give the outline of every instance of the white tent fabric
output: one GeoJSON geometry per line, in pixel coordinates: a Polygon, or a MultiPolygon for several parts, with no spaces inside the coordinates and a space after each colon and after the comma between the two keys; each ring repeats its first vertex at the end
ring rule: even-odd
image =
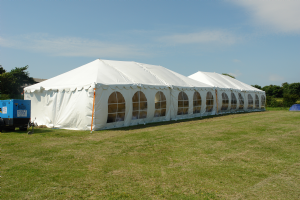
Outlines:
{"type": "Polygon", "coordinates": [[[151,65],[133,62],[104,60],[98,59],[97,60],[45,81],[25,88],[25,99],[31,100],[32,108],[32,117],[38,124],[50,127],[79,130],[89,130],[92,125],[92,130],[96,130],[127,126],[146,123],[195,117],[199,116],[212,115],[216,113],[216,93],[220,88],[194,80],[160,66],[151,65]],[[134,105],[133,98],[137,91],[144,94],[146,99],[146,116],[141,118],[137,117],[134,105]],[[111,122],[108,121],[110,105],[109,99],[114,92],[118,92],[124,99],[124,104],[112,103],[111,105],[116,105],[118,110],[110,115],[115,117],[115,121],[111,122]],[[195,114],[192,100],[196,91],[201,95],[201,110],[195,114]],[[166,100],[166,108],[162,107],[160,111],[156,106],[160,106],[164,103],[156,103],[156,94],[161,91],[166,100]],[[206,109],[206,97],[208,92],[211,93],[214,103],[211,111],[206,109]],[[178,101],[182,94],[184,92],[187,105],[181,105],[178,101]],[[94,90],[95,88],[95,110],[93,124],[91,124],[93,106],[94,90]],[[178,106],[182,106],[184,111],[180,114],[178,106]],[[166,114],[163,117],[156,114],[161,112],[166,114]]]}
{"type": "MultiPolygon", "coordinates": [[[[250,111],[254,110],[255,111],[263,109],[262,107],[262,103],[261,99],[263,95],[265,98],[265,92],[228,76],[216,73],[208,72],[203,72],[199,71],[189,76],[189,78],[193,79],[211,86],[219,88],[218,93],[217,91],[218,99],[218,112],[224,112],[226,113],[244,111],[250,111]],[[222,94],[225,93],[228,97],[230,103],[231,101],[231,93],[233,93],[238,100],[239,94],[244,98],[244,105],[243,109],[231,109],[231,104],[229,103],[228,109],[224,110],[222,110],[222,94]],[[252,107],[251,109],[248,104],[249,100],[248,98],[250,94],[253,99],[254,103],[253,109],[252,107]],[[256,94],[259,100],[259,106],[255,108],[255,102],[256,94]]],[[[239,101],[237,101],[237,107],[239,107],[239,101]]]]}

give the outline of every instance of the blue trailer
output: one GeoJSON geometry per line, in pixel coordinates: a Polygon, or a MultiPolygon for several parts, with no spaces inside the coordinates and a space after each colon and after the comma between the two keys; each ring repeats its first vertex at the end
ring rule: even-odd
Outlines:
{"type": "Polygon", "coordinates": [[[27,130],[28,123],[30,122],[31,114],[31,101],[29,100],[22,100],[12,99],[10,100],[0,100],[0,132],[2,132],[2,130],[15,130],[16,127],[20,127],[18,128],[23,131],[27,130]]]}

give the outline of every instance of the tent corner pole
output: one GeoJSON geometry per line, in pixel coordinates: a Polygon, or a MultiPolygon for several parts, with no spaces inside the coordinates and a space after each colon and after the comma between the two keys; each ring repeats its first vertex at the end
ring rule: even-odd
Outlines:
{"type": "Polygon", "coordinates": [[[93,127],[93,123],[94,113],[95,99],[95,94],[96,88],[94,88],[94,92],[93,101],[93,106],[92,113],[91,126],[91,132],[92,134],[93,127]]]}

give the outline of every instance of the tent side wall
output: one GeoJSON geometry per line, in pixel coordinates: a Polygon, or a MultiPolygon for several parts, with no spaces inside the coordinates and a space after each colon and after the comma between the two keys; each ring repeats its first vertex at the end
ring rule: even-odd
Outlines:
{"type": "Polygon", "coordinates": [[[170,90],[166,87],[151,87],[153,88],[147,87],[131,87],[127,88],[123,87],[109,87],[105,88],[101,87],[96,89],[95,112],[94,120],[95,124],[95,130],[107,129],[135,125],[148,123],[153,122],[166,121],[170,120],[171,111],[170,104],[171,100],[170,99],[170,90]],[[115,122],[107,123],[108,113],[108,100],[110,96],[113,92],[117,92],[121,93],[125,100],[125,116],[124,121],[115,122]],[[139,91],[143,93],[147,99],[147,117],[140,119],[132,119],[133,113],[133,103],[132,99],[135,93],[139,91]],[[155,109],[155,96],[158,91],[163,93],[166,99],[166,115],[159,117],[154,117],[155,109]]]}
{"type": "Polygon", "coordinates": [[[193,113],[193,96],[196,90],[192,88],[186,89],[172,89],[165,87],[123,87],[111,86],[107,87],[100,87],[96,89],[95,109],[94,120],[94,130],[108,129],[120,127],[124,127],[134,125],[157,122],[173,120],[190,118],[216,114],[216,98],[215,94],[214,89],[200,89],[196,92],[200,93],[202,102],[201,107],[201,112],[196,114],[193,113]],[[107,123],[108,115],[109,96],[115,92],[119,92],[125,100],[125,115],[124,120],[116,122],[107,123]],[[133,118],[133,103],[132,99],[135,93],[140,91],[144,93],[147,100],[147,117],[142,119],[137,119],[133,118]],[[155,96],[157,92],[162,92],[166,99],[166,115],[159,117],[155,117],[155,96]],[[178,107],[178,96],[181,91],[185,92],[188,97],[189,105],[188,110],[188,114],[182,115],[177,115],[178,107]],[[213,96],[214,100],[213,110],[207,114],[206,109],[206,98],[207,92],[211,92],[213,96]]]}
{"type": "Polygon", "coordinates": [[[24,99],[31,100],[32,113],[31,118],[33,120],[36,118],[37,125],[45,125],[50,128],[60,128],[76,130],[89,130],[91,122],[92,108],[93,94],[87,90],[83,90],[79,91],[52,91],[54,90],[46,91],[37,91],[29,93],[25,93],[24,99]]]}

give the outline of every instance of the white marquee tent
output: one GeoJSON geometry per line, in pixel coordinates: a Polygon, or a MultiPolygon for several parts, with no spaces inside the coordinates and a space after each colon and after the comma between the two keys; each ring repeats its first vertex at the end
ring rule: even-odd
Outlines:
{"type": "Polygon", "coordinates": [[[60,75],[42,82],[25,88],[25,99],[31,100],[32,110],[31,118],[36,120],[39,125],[45,125],[49,127],[79,130],[87,130],[91,129],[96,130],[127,126],[146,123],[196,117],[215,114],[217,110],[216,93],[220,88],[191,79],[160,66],[151,65],[134,62],[114,61],[98,59],[92,62],[60,75]]]}
{"type": "Polygon", "coordinates": [[[218,101],[218,105],[220,105],[217,112],[224,113],[236,112],[247,111],[256,111],[265,109],[265,92],[237,80],[228,76],[216,73],[206,72],[201,72],[199,71],[194,74],[190,75],[189,78],[193,79],[219,89],[217,91],[218,101]]]}

